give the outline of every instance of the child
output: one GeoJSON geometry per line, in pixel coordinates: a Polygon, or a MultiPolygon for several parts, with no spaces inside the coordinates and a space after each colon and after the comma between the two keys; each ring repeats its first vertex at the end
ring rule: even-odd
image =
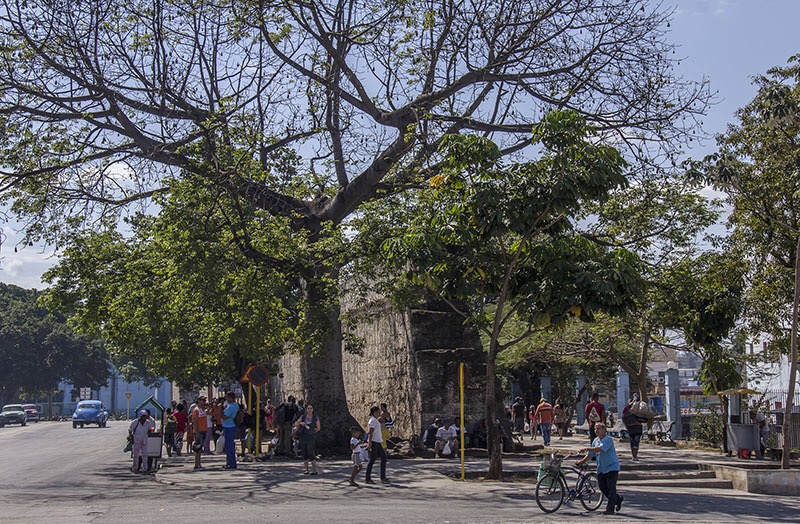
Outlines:
{"type": "Polygon", "coordinates": [[[365,444],[360,440],[361,430],[359,427],[354,426],[350,428],[351,436],[350,443],[352,459],[354,464],[351,476],[348,483],[352,486],[359,487],[355,480],[356,475],[363,469],[362,463],[363,459],[362,451],[363,451],[365,444]]]}

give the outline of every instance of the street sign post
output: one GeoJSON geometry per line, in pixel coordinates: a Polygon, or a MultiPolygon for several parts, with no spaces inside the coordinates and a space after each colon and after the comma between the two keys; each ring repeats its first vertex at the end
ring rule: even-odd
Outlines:
{"type": "Polygon", "coordinates": [[[130,392],[126,392],[125,395],[127,400],[126,401],[126,416],[130,418],[130,399],[132,395],[130,392]]]}

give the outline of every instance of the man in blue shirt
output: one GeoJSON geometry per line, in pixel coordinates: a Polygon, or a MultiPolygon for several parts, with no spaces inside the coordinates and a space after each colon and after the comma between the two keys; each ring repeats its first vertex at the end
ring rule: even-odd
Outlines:
{"type": "Polygon", "coordinates": [[[239,410],[239,406],[235,399],[235,394],[229,391],[226,395],[226,405],[223,411],[222,421],[224,440],[224,447],[226,455],[226,462],[225,469],[237,469],[236,453],[235,449],[236,443],[236,415],[239,410]]]}
{"type": "Polygon", "coordinates": [[[588,461],[590,456],[595,456],[599,487],[607,500],[607,504],[605,514],[614,514],[615,510],[620,511],[623,501],[623,497],[618,495],[616,486],[620,469],[620,464],[612,438],[608,436],[605,424],[598,421],[595,426],[596,437],[593,441],[591,447],[580,449],[581,453],[588,452],[586,456],[576,463],[581,465],[588,461]]]}

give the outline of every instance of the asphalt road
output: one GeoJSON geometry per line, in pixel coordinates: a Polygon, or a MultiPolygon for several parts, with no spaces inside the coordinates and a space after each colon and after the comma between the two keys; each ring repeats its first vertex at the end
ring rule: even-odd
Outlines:
{"type": "Polygon", "coordinates": [[[129,456],[122,452],[127,422],[110,422],[108,428],[72,429],[71,424],[44,422],[23,427],[11,426],[0,428],[0,523],[198,523],[318,522],[331,523],[483,523],[590,522],[601,520],[637,522],[800,522],[800,501],[787,497],[768,497],[727,490],[678,490],[625,487],[626,503],[624,513],[611,517],[583,512],[577,504],[567,505],[552,516],[541,514],[531,497],[531,485],[518,483],[454,482],[441,473],[455,470],[455,462],[410,460],[389,461],[390,486],[364,486],[359,489],[346,486],[347,461],[322,461],[322,475],[311,477],[302,475],[302,463],[290,461],[241,465],[239,471],[224,471],[222,456],[205,457],[206,472],[191,473],[191,457],[173,458],[157,476],[135,475],[129,472],[129,456]]]}

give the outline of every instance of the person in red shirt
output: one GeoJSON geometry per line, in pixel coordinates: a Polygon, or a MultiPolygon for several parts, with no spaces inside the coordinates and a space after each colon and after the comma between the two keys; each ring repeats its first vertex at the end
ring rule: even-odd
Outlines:
{"type": "Polygon", "coordinates": [[[595,392],[591,396],[591,402],[587,403],[585,410],[586,419],[588,420],[590,442],[593,442],[596,437],[595,424],[599,422],[603,422],[605,419],[605,408],[603,404],[599,402],[599,394],[595,392]]]}
{"type": "Polygon", "coordinates": [[[182,404],[177,404],[173,416],[177,422],[174,440],[174,447],[178,456],[180,456],[183,443],[184,435],[186,431],[188,422],[188,416],[185,411],[185,406],[182,404]]]}
{"type": "Polygon", "coordinates": [[[534,419],[538,421],[543,438],[545,446],[549,446],[551,437],[551,430],[553,419],[553,408],[551,404],[549,404],[545,398],[541,398],[534,415],[534,419]]]}

